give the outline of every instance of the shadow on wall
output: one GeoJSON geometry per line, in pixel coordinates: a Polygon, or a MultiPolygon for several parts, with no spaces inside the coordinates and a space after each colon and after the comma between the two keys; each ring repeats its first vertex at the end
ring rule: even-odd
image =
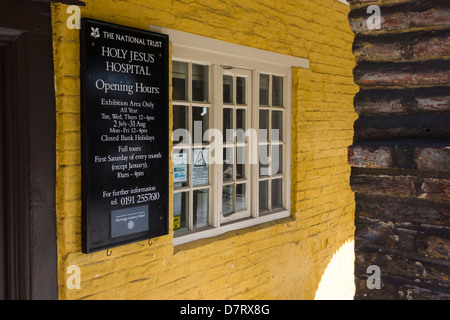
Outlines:
{"type": "Polygon", "coordinates": [[[315,300],[353,300],[355,292],[354,269],[354,261],[355,257],[354,248],[354,240],[348,240],[338,249],[327,266],[322,276],[315,296],[315,300]]]}

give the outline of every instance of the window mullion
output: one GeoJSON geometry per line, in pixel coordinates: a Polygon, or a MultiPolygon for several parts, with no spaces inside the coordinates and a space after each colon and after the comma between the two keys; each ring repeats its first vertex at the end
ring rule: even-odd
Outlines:
{"type": "Polygon", "coordinates": [[[188,149],[188,153],[189,173],[189,211],[188,220],[189,218],[188,227],[189,231],[194,231],[193,220],[193,199],[194,199],[192,187],[193,186],[192,171],[193,173],[192,165],[193,143],[192,112],[192,64],[190,61],[188,64],[188,75],[187,79],[188,83],[187,88],[188,116],[188,130],[190,134],[190,144],[188,149]]]}
{"type": "Polygon", "coordinates": [[[268,184],[268,211],[271,212],[272,210],[272,169],[273,165],[272,150],[272,121],[273,99],[273,75],[269,75],[269,121],[268,144],[268,152],[270,161],[268,173],[269,177],[268,184]]]}
{"type": "Polygon", "coordinates": [[[193,231],[194,230],[193,221],[193,201],[194,197],[193,196],[193,192],[192,188],[190,188],[189,193],[189,213],[188,218],[189,220],[188,225],[188,229],[189,231],[193,231]]]}
{"type": "MultiPolygon", "coordinates": [[[[251,165],[251,178],[250,176],[251,184],[251,213],[254,218],[259,218],[259,136],[257,133],[256,136],[252,138],[256,141],[249,141],[253,143],[249,147],[249,153],[253,163],[251,165]]],[[[260,79],[260,75],[258,71],[254,70],[252,73],[252,86],[251,90],[252,98],[252,103],[249,109],[249,113],[251,113],[250,127],[255,129],[259,129],[259,101],[260,79]]]]}
{"type": "MultiPolygon", "coordinates": [[[[218,163],[218,155],[220,154],[217,149],[222,148],[223,149],[221,145],[222,141],[217,141],[219,137],[215,137],[214,143],[215,145],[215,160],[212,166],[211,170],[214,183],[211,184],[211,192],[212,206],[211,219],[213,227],[219,228],[220,224],[221,202],[221,187],[220,178],[221,176],[220,171],[221,167],[218,163]]],[[[219,79],[221,75],[220,70],[220,66],[214,63],[211,67],[211,86],[210,91],[211,95],[210,99],[212,104],[211,109],[212,120],[211,122],[214,126],[214,128],[218,129],[220,124],[221,118],[221,111],[219,102],[220,96],[220,81],[219,79]]]]}
{"type": "Polygon", "coordinates": [[[192,74],[192,62],[189,62],[188,67],[188,87],[187,100],[191,103],[192,103],[192,99],[193,95],[192,92],[193,88],[192,83],[193,79],[192,74]]]}
{"type": "Polygon", "coordinates": [[[272,106],[273,91],[272,89],[273,83],[273,79],[272,75],[269,75],[269,85],[268,92],[269,90],[269,95],[268,100],[269,98],[268,105],[270,109],[272,106]]]}
{"type": "Polygon", "coordinates": [[[283,115],[282,119],[284,119],[283,124],[283,189],[283,195],[282,200],[284,208],[290,208],[290,185],[289,178],[291,170],[290,167],[291,156],[290,152],[291,136],[291,114],[292,110],[291,105],[291,90],[289,90],[290,86],[289,84],[292,76],[292,71],[288,77],[284,77],[283,89],[284,87],[283,106],[283,115]]]}

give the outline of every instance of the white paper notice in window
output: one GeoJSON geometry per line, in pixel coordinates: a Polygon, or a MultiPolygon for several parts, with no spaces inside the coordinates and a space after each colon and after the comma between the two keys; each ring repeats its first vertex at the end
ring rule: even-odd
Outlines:
{"type": "Polygon", "coordinates": [[[192,182],[193,186],[196,186],[209,184],[209,177],[208,154],[208,149],[193,149],[193,155],[192,178],[192,182]]]}

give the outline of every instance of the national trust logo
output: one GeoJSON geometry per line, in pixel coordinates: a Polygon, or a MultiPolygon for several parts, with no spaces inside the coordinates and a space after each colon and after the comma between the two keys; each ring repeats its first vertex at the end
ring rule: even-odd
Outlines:
{"type": "Polygon", "coordinates": [[[91,36],[95,38],[96,39],[100,37],[100,35],[99,28],[97,28],[91,27],[91,36]]]}

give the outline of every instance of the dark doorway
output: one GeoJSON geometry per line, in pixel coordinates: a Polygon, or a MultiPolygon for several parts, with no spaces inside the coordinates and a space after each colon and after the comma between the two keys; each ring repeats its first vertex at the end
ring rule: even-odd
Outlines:
{"type": "Polygon", "coordinates": [[[20,0],[1,0],[0,5],[0,191],[0,299],[57,299],[57,262],[56,239],[55,188],[56,154],[56,118],[53,74],[51,14],[49,3],[20,0]]]}
{"type": "Polygon", "coordinates": [[[6,157],[5,134],[5,121],[4,86],[5,81],[4,80],[4,48],[0,46],[0,119],[0,299],[4,299],[7,297],[6,256],[6,213],[6,168],[5,161],[6,157]]]}

